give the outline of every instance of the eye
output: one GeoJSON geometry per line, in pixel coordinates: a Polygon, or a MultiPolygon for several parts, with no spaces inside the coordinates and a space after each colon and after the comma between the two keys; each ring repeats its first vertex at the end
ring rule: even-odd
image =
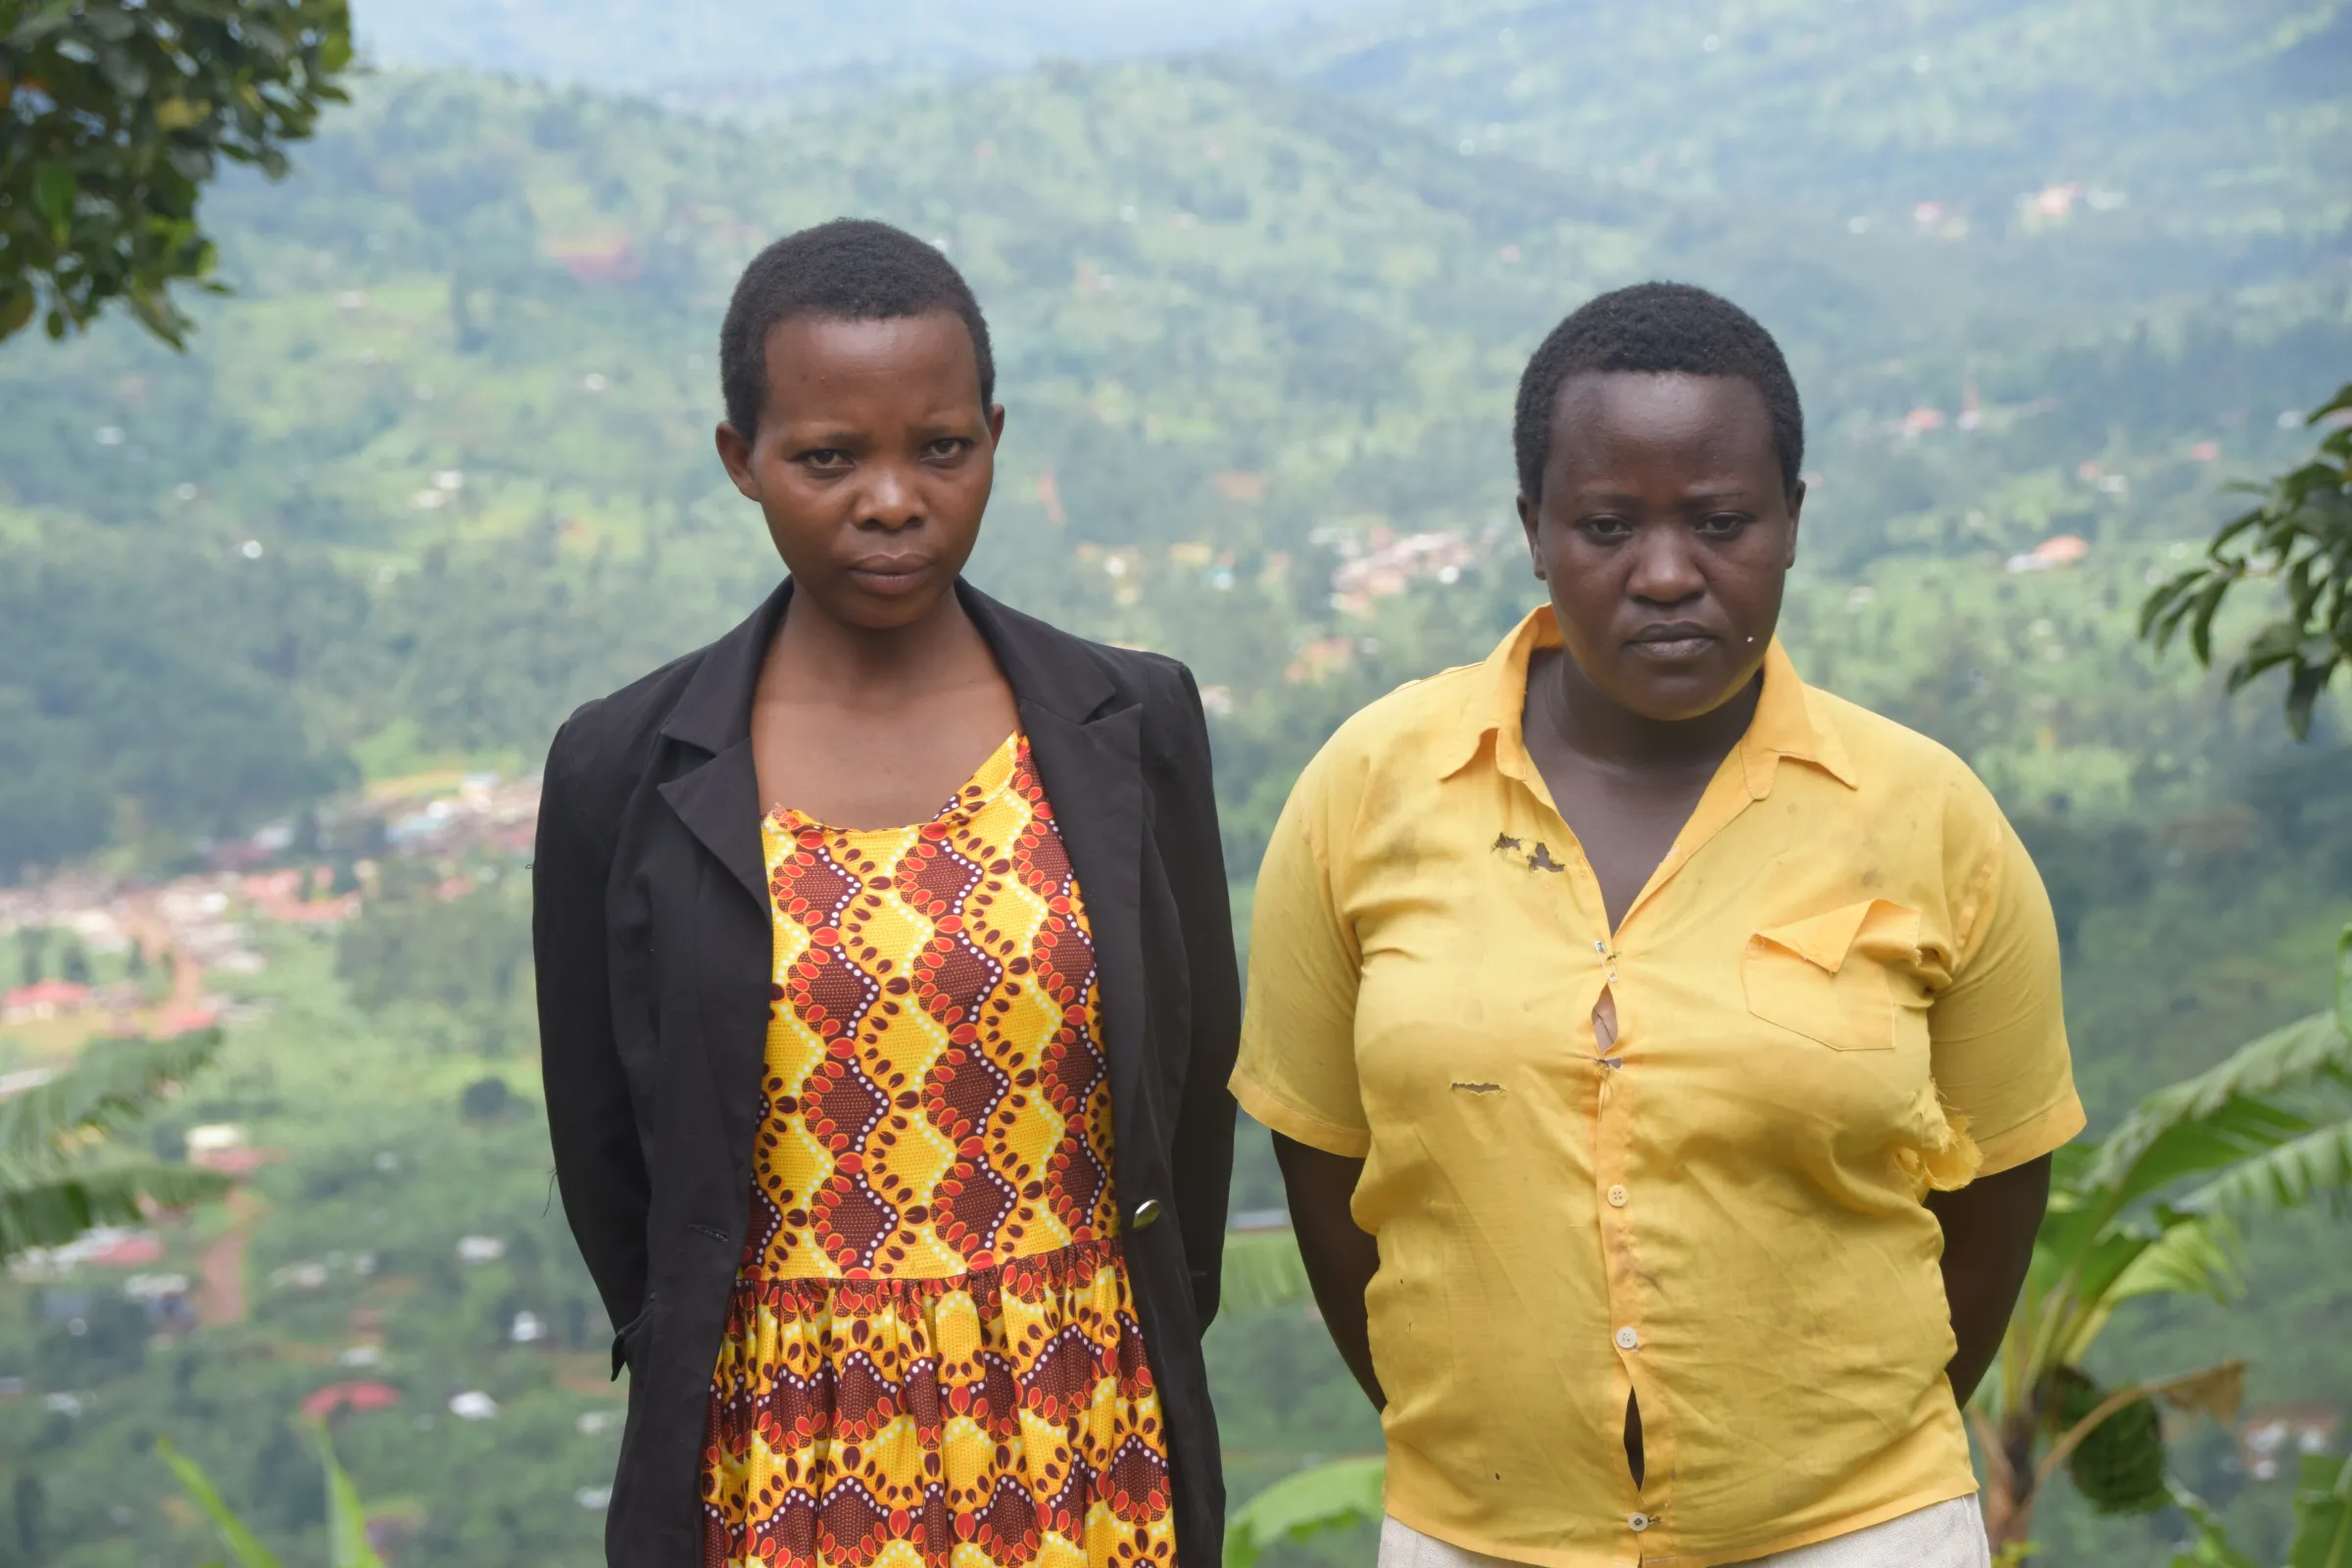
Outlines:
{"type": "Polygon", "coordinates": [[[923,452],[926,458],[933,461],[945,461],[959,457],[974,444],[966,437],[942,437],[928,444],[923,452]]]}
{"type": "Polygon", "coordinates": [[[1698,531],[1705,536],[1724,538],[1735,536],[1746,527],[1752,519],[1744,514],[1733,513],[1716,513],[1708,515],[1699,522],[1698,531]]]}
{"type": "Polygon", "coordinates": [[[1595,514],[1579,519],[1576,525],[1579,530],[1601,542],[1614,543],[1632,536],[1635,526],[1626,518],[1612,514],[1595,514]]]}
{"type": "Polygon", "coordinates": [[[793,462],[808,468],[822,472],[838,471],[851,466],[852,459],[848,453],[840,449],[817,448],[807,450],[795,455],[793,462]]]}

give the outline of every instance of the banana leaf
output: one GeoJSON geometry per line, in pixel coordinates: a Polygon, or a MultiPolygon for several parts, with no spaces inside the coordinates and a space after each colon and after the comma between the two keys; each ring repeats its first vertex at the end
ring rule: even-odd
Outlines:
{"type": "Polygon", "coordinates": [[[1268,1548],[1281,1542],[1299,1542],[1327,1531],[1379,1522],[1383,1516],[1384,1457],[1372,1456],[1336,1461],[1292,1474],[1269,1487],[1230,1513],[1223,1545],[1223,1568],[1253,1568],[1268,1548]]]}

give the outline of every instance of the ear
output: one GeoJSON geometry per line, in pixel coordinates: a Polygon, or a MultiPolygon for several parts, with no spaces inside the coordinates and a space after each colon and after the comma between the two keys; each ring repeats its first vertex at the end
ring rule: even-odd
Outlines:
{"type": "Polygon", "coordinates": [[[753,467],[753,443],[730,423],[722,421],[714,430],[714,442],[718,457],[731,480],[742,495],[756,503],[762,502],[763,498],[753,467]]]}
{"type": "Polygon", "coordinates": [[[1538,543],[1538,534],[1540,518],[1538,504],[1522,494],[1516,499],[1516,506],[1530,553],[1532,572],[1537,580],[1546,580],[1544,564],[1538,543]]]}
{"type": "Polygon", "coordinates": [[[1807,492],[1806,484],[1800,479],[1791,489],[1788,499],[1788,511],[1790,525],[1788,542],[1787,558],[1784,564],[1785,569],[1793,566],[1797,558],[1798,533],[1802,508],[1807,492]]]}
{"type": "Polygon", "coordinates": [[[989,406],[986,416],[986,421],[990,434],[992,447],[1001,443],[1005,419],[1005,410],[1003,404],[994,404],[989,406]]]}

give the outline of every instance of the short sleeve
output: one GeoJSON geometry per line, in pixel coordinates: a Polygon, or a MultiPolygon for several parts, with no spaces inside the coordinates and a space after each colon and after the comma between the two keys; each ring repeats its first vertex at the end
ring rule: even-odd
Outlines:
{"type": "Polygon", "coordinates": [[[2063,1011],[2058,934],[2046,890],[2019,837],[1986,798],[1998,836],[1967,890],[1954,981],[1937,995],[1929,1014],[1934,1078],[1947,1107],[1965,1117],[1968,1133],[1984,1156],[1979,1175],[1995,1174],[2051,1152],[2081,1132],[2086,1121],[2073,1080],[2063,1011]]]}
{"type": "Polygon", "coordinates": [[[1231,1082],[1237,1101],[1257,1120],[1292,1140],[1343,1156],[1362,1158],[1369,1152],[1370,1135],[1357,1079],[1353,1035],[1361,958],[1333,879],[1334,855],[1345,856],[1346,844],[1332,845],[1332,824],[1353,815],[1333,789],[1338,769],[1328,749],[1312,761],[1292,792],[1268,844],[1251,904],[1249,980],[1239,1057],[1231,1082]]]}

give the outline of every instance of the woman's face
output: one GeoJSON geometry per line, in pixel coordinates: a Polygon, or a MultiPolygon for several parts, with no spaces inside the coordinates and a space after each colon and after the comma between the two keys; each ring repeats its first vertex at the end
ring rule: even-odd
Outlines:
{"type": "Polygon", "coordinates": [[[993,482],[993,462],[1004,411],[981,405],[976,358],[967,327],[953,312],[875,320],[790,318],[773,327],[765,344],[768,388],[757,432],[748,440],[729,423],[717,427],[718,453],[738,490],[760,506],[776,548],[801,594],[845,626],[881,631],[920,621],[950,590],[974,547],[993,482]]]}
{"type": "Polygon", "coordinates": [[[1793,563],[1803,488],[1785,490],[1763,395],[1744,377],[1606,371],[1573,377],[1563,386],[1552,416],[1551,444],[1540,499],[1518,503],[1537,576],[1546,582],[1568,654],[1598,692],[1638,715],[1660,720],[1688,719],[1711,711],[1742,690],[1761,667],[1777,621],[1786,570],[1793,563]]]}

